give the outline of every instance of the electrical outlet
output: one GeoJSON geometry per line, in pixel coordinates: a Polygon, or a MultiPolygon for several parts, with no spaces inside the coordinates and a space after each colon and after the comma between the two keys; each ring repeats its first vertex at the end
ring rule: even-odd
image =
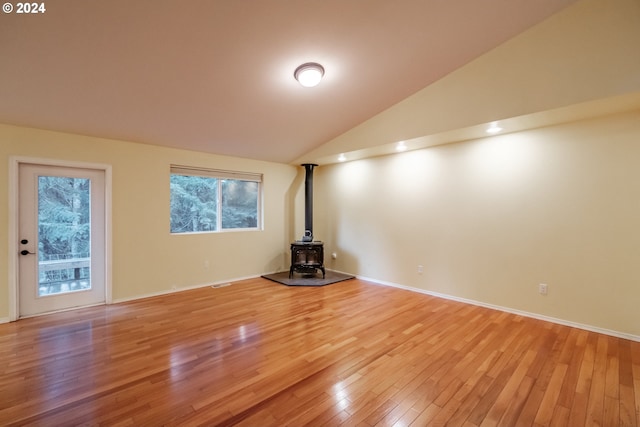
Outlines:
{"type": "Polygon", "coordinates": [[[420,274],[422,274],[424,270],[424,269],[423,265],[418,265],[417,269],[417,273],[420,274]]]}
{"type": "Polygon", "coordinates": [[[548,291],[548,287],[547,284],[545,284],[541,283],[540,285],[539,283],[539,288],[538,290],[541,295],[547,295],[548,291]]]}

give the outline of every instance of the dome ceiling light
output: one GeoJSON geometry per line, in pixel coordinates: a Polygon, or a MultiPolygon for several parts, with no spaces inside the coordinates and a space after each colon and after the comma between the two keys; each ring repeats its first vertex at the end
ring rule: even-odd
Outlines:
{"type": "Polygon", "coordinates": [[[294,72],[294,77],[302,86],[307,87],[313,87],[319,84],[324,74],[324,68],[320,64],[316,63],[305,63],[296,68],[294,72]]]}

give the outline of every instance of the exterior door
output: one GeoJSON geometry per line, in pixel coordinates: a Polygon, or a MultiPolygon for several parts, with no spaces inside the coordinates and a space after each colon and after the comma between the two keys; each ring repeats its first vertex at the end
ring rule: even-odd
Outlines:
{"type": "Polygon", "coordinates": [[[98,170],[30,164],[19,164],[19,241],[18,296],[19,317],[29,316],[79,307],[105,303],[105,171],[98,170]]]}

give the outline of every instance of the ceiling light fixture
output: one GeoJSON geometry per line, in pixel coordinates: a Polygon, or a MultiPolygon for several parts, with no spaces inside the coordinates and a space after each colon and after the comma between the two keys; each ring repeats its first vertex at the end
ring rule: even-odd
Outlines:
{"type": "Polygon", "coordinates": [[[499,132],[503,130],[502,128],[497,125],[497,122],[492,122],[489,128],[487,128],[486,132],[492,134],[498,133],[499,132]]]}
{"type": "Polygon", "coordinates": [[[319,84],[324,74],[324,68],[320,64],[316,63],[305,63],[296,68],[294,72],[294,77],[302,86],[307,87],[313,87],[319,84]]]}
{"type": "Polygon", "coordinates": [[[401,141],[396,144],[396,148],[395,148],[397,152],[402,152],[407,150],[407,147],[404,141],[401,141]]]}
{"type": "Polygon", "coordinates": [[[338,157],[338,161],[341,162],[342,162],[346,161],[346,157],[344,153],[341,153],[338,157]]]}

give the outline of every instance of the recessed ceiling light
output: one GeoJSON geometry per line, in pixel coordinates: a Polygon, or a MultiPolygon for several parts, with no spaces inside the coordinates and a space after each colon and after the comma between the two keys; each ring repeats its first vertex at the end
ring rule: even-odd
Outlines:
{"type": "Polygon", "coordinates": [[[344,153],[341,153],[338,157],[338,161],[341,162],[342,162],[346,161],[346,157],[344,153]]]}
{"type": "Polygon", "coordinates": [[[502,128],[497,125],[497,122],[492,122],[490,125],[490,127],[486,129],[486,132],[492,134],[498,133],[499,132],[503,130],[502,128]]]}
{"type": "Polygon", "coordinates": [[[296,68],[294,72],[294,77],[302,86],[307,87],[313,87],[319,84],[324,74],[324,68],[320,64],[316,63],[305,63],[296,68]]]}
{"type": "Polygon", "coordinates": [[[407,149],[407,147],[404,141],[399,141],[396,145],[396,151],[401,152],[406,151],[407,149]]]}

